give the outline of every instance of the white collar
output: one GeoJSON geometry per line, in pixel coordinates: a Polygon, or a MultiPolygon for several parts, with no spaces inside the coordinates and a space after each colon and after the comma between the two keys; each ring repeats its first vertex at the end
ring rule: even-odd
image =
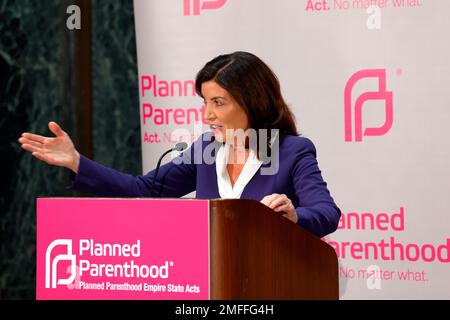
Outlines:
{"type": "Polygon", "coordinates": [[[218,187],[219,193],[221,198],[240,198],[241,194],[248,183],[259,169],[263,162],[257,158],[255,153],[253,149],[249,148],[249,155],[247,160],[237,180],[233,187],[227,170],[227,155],[226,148],[227,144],[223,144],[218,150],[216,156],[216,168],[218,187]]]}

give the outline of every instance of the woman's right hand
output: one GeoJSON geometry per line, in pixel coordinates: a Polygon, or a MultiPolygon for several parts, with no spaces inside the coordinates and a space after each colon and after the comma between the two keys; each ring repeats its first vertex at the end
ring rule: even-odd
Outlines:
{"type": "Polygon", "coordinates": [[[23,133],[21,137],[18,141],[20,142],[22,148],[32,153],[33,156],[51,165],[55,165],[68,168],[77,174],[80,160],[80,156],[68,134],[62,130],[58,124],[54,122],[49,122],[48,126],[50,131],[54,133],[56,137],[46,137],[29,133],[23,133]]]}

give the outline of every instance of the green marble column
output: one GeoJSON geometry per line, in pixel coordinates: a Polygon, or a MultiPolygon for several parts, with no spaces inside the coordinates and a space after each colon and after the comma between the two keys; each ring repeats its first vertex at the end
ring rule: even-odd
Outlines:
{"type": "Polygon", "coordinates": [[[92,47],[93,51],[92,59],[93,71],[94,147],[94,159],[106,165],[131,174],[142,174],[141,156],[139,110],[139,99],[136,50],[136,43],[132,0],[92,0],[93,21],[92,21],[93,33],[92,47]]]}

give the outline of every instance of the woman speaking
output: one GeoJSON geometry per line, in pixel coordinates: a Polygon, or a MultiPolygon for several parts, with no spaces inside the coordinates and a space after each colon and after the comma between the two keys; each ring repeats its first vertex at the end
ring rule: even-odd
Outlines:
{"type": "Polygon", "coordinates": [[[236,52],[221,55],[208,62],[196,75],[196,93],[203,98],[205,105],[205,121],[211,129],[205,133],[178,157],[160,167],[158,172],[153,170],[142,176],[132,176],[106,167],[79,154],[69,136],[54,122],[49,122],[49,128],[56,137],[47,137],[30,133],[23,133],[19,140],[23,149],[31,152],[33,156],[49,164],[68,168],[72,171],[73,189],[97,196],[120,197],[181,197],[196,190],[196,197],[201,199],[230,198],[253,199],[261,202],[291,221],[300,225],[320,238],[336,230],[340,217],[340,211],[330,194],[317,163],[315,146],[310,140],[298,134],[293,115],[282,97],[278,79],[269,67],[258,57],[248,52],[236,52]]]}

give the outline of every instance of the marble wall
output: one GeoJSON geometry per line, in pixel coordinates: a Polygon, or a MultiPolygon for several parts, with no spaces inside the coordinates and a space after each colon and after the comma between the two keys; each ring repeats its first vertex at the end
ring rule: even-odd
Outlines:
{"type": "MultiPolygon", "coordinates": [[[[68,170],[50,166],[35,159],[20,149],[17,138],[25,131],[48,135],[47,123],[51,120],[59,121],[70,135],[76,126],[70,91],[73,86],[73,70],[84,67],[74,64],[73,31],[66,29],[66,8],[73,2],[69,0],[0,0],[0,160],[2,171],[0,182],[0,299],[35,299],[35,272],[36,198],[40,196],[79,196],[68,188],[70,184],[68,170]]],[[[92,0],[92,72],[93,94],[93,148],[94,159],[106,165],[131,174],[140,174],[142,169],[141,162],[135,36],[132,0],[92,0]]]]}
{"type": "Polygon", "coordinates": [[[141,161],[139,102],[136,49],[136,43],[132,0],[92,0],[93,20],[92,62],[93,78],[93,101],[94,113],[93,117],[94,135],[94,158],[101,163],[128,173],[140,174],[142,170],[141,161]]]}

